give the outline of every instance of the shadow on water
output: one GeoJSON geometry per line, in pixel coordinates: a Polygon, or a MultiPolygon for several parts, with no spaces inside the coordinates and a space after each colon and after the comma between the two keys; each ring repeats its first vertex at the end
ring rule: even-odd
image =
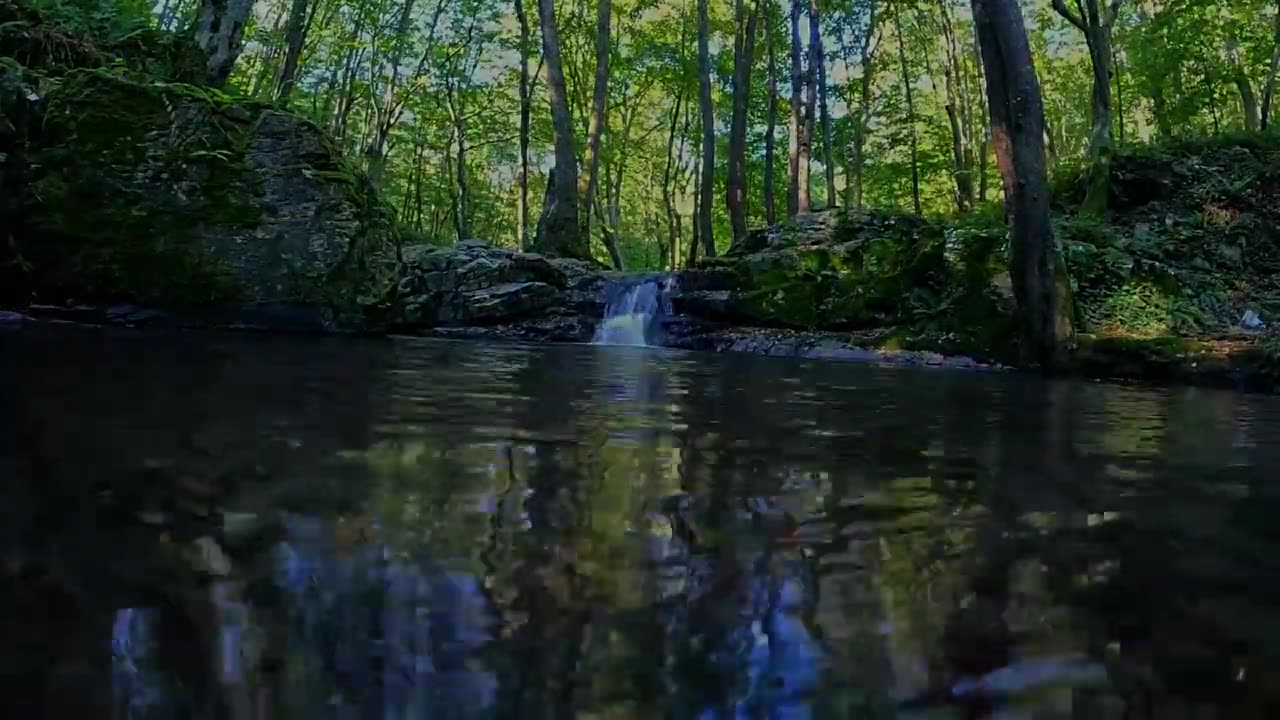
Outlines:
{"type": "Polygon", "coordinates": [[[410,340],[325,340],[229,335],[159,335],[57,327],[0,336],[0,475],[7,480],[0,510],[0,706],[26,717],[199,718],[1040,718],[1267,718],[1280,714],[1280,561],[1275,561],[1280,405],[1275,399],[1191,390],[1152,391],[994,375],[790,362],[749,356],[703,356],[632,347],[487,345],[410,340]]]}

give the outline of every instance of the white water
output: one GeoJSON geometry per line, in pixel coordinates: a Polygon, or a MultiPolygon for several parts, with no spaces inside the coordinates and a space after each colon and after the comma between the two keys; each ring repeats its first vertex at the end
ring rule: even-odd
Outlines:
{"type": "Polygon", "coordinates": [[[670,312],[669,297],[674,278],[670,277],[662,278],[655,277],[644,279],[633,285],[613,294],[606,307],[604,316],[593,337],[594,344],[645,346],[656,345],[658,340],[657,318],[662,314],[670,312]]]}

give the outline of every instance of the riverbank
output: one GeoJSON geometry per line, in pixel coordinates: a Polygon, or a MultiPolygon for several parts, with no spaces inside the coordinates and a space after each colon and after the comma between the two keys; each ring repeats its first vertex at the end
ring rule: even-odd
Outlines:
{"type": "MultiPolygon", "coordinates": [[[[600,319],[570,315],[514,318],[502,324],[441,326],[414,331],[366,328],[335,331],[315,309],[302,306],[241,307],[186,314],[130,305],[105,306],[34,306],[18,311],[0,311],[0,331],[20,332],[22,328],[46,324],[72,324],[180,331],[230,330],[268,333],[377,336],[395,334],[472,341],[553,343],[590,343],[600,319]]],[[[1203,339],[1081,335],[1066,377],[1139,385],[1183,385],[1268,393],[1280,392],[1280,354],[1265,335],[1239,334],[1203,339]]],[[[739,353],[826,362],[914,366],[955,370],[1017,372],[1017,367],[989,354],[967,354],[946,336],[910,335],[899,331],[831,332],[728,325],[673,317],[660,320],[663,336],[659,346],[698,352],[739,353]]]]}

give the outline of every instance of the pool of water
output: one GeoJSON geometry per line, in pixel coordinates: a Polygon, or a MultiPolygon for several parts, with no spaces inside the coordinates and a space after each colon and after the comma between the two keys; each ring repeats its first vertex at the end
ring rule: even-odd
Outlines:
{"type": "Polygon", "coordinates": [[[1043,381],[1022,375],[818,363],[630,347],[504,345],[399,339],[319,339],[243,334],[161,334],[51,326],[0,335],[0,704],[5,717],[216,718],[1077,718],[1278,718],[1280,713],[1280,403],[1273,397],[1043,381]]]}

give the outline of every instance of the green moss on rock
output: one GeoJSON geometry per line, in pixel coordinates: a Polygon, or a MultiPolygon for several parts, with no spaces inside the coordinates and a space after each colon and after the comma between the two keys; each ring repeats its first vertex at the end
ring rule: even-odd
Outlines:
{"type": "Polygon", "coordinates": [[[29,226],[23,249],[36,269],[35,286],[46,299],[128,300],[165,306],[249,301],[324,304],[346,314],[382,297],[393,275],[395,236],[389,214],[364,176],[350,165],[319,128],[302,118],[264,104],[227,97],[217,91],[95,69],[68,72],[48,97],[27,192],[29,226]]]}

